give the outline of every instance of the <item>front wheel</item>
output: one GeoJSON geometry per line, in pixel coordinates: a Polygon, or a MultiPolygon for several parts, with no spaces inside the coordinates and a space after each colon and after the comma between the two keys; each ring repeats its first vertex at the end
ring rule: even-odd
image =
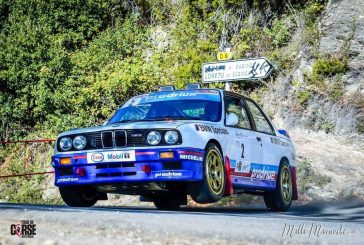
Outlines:
{"type": "Polygon", "coordinates": [[[95,190],[90,187],[86,186],[67,186],[63,187],[59,187],[60,194],[63,200],[68,206],[73,207],[90,207],[94,205],[97,202],[98,198],[98,194],[95,190]]]}
{"type": "Polygon", "coordinates": [[[265,203],[268,210],[277,212],[279,211],[283,212],[288,210],[291,205],[292,201],[292,176],[291,171],[289,165],[287,161],[283,161],[280,165],[276,185],[275,191],[265,193],[264,198],[265,203]]]}
{"type": "Polygon", "coordinates": [[[223,160],[222,154],[219,149],[215,144],[211,143],[206,147],[203,165],[204,171],[204,177],[202,182],[193,182],[188,185],[188,191],[194,201],[198,203],[210,203],[219,201],[223,197],[225,189],[225,176],[223,160]]]}

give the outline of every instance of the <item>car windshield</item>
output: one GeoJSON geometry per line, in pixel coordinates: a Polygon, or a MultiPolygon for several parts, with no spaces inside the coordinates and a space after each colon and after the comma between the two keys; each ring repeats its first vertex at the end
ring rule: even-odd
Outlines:
{"type": "Polygon", "coordinates": [[[114,115],[109,121],[109,124],[140,121],[153,121],[176,120],[200,120],[216,122],[221,120],[221,101],[220,94],[215,90],[189,90],[188,92],[184,91],[172,91],[155,93],[134,97],[124,104],[114,115]]]}

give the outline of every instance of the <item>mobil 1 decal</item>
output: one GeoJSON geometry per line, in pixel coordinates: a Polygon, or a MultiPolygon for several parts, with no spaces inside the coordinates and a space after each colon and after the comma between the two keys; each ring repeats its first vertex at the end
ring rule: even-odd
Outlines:
{"type": "Polygon", "coordinates": [[[195,124],[195,127],[196,131],[203,132],[207,132],[217,134],[229,134],[228,130],[222,127],[218,127],[210,125],[200,124],[195,124]]]}
{"type": "Polygon", "coordinates": [[[236,161],[232,161],[232,175],[234,175],[252,179],[263,180],[275,181],[277,177],[278,171],[278,166],[272,165],[249,163],[245,161],[241,161],[240,160],[236,161]]]}

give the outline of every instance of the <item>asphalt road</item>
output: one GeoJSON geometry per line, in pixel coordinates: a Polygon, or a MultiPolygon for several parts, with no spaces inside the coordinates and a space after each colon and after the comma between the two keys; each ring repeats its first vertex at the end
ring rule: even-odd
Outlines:
{"type": "Polygon", "coordinates": [[[154,208],[132,207],[105,207],[101,206],[90,208],[70,208],[66,206],[14,204],[0,203],[0,244],[141,244],[282,244],[363,244],[364,228],[364,206],[362,202],[353,200],[340,203],[317,203],[293,206],[289,212],[283,213],[271,213],[261,206],[249,208],[234,209],[216,208],[183,208],[178,211],[160,211],[154,208]],[[19,224],[21,220],[33,220],[36,225],[36,235],[32,238],[22,238],[10,235],[10,224],[19,224]]]}

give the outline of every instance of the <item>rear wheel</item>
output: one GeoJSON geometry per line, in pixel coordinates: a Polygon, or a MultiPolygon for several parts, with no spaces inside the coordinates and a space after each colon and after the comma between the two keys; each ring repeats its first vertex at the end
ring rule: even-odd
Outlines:
{"type": "Polygon", "coordinates": [[[185,195],[179,194],[181,195],[166,195],[153,197],[152,200],[154,204],[156,207],[157,208],[161,210],[174,210],[178,209],[181,205],[183,205],[187,204],[187,196],[185,195]]]}
{"type": "Polygon", "coordinates": [[[202,182],[194,182],[189,184],[188,187],[189,193],[194,201],[200,203],[210,203],[219,201],[223,197],[225,189],[225,174],[224,169],[223,158],[221,153],[218,147],[215,144],[211,143],[206,146],[203,166],[204,168],[204,177],[202,182]]]}
{"type": "Polygon", "coordinates": [[[275,191],[271,192],[267,192],[264,196],[264,200],[267,208],[271,211],[287,211],[291,205],[292,199],[292,176],[291,171],[289,165],[287,161],[283,161],[280,165],[276,185],[275,191]]]}
{"type": "Polygon", "coordinates": [[[60,194],[63,200],[68,206],[75,207],[90,207],[94,205],[97,202],[98,198],[98,194],[95,190],[90,187],[86,186],[67,186],[63,187],[59,187],[60,194]]]}

